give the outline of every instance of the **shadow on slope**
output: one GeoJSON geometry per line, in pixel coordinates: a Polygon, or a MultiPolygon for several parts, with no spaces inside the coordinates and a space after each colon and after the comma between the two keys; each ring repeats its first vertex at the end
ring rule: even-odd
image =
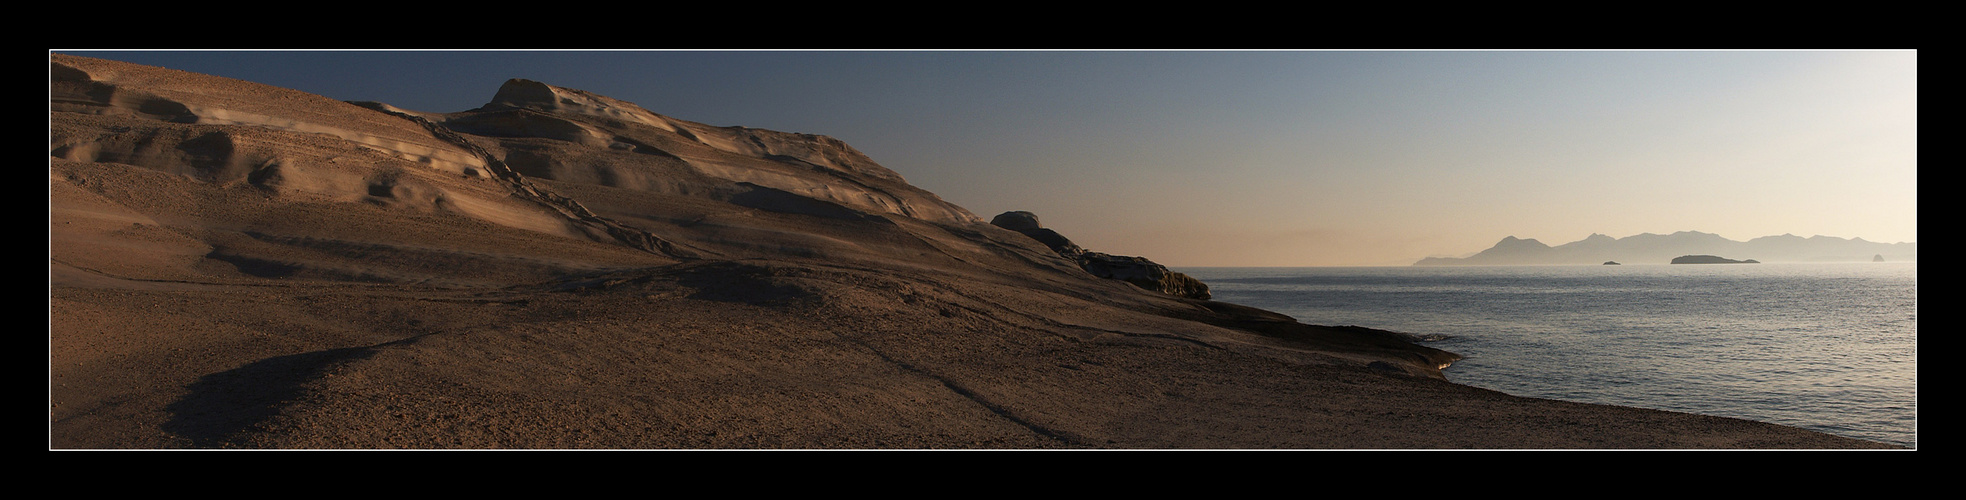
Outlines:
{"type": "Polygon", "coordinates": [[[190,393],[165,408],[172,416],[161,429],[188,438],[194,448],[225,448],[230,438],[278,414],[284,404],[302,396],[304,384],[323,375],[339,364],[368,358],[375,353],[374,346],[332,349],[263,359],[232,370],[206,375],[187,387],[190,393]]]}

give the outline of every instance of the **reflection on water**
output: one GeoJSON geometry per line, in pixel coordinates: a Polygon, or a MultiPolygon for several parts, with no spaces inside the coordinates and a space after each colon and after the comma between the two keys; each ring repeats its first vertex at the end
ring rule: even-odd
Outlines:
{"type": "Polygon", "coordinates": [[[1429,345],[1466,355],[1446,373],[1454,381],[1518,395],[1672,410],[1751,419],[1912,446],[1916,446],[1916,263],[1784,264],[1684,266],[1680,265],[1326,268],[1178,268],[1208,284],[1216,299],[1273,310],[1312,324],[1354,325],[1449,337],[1429,345]]]}

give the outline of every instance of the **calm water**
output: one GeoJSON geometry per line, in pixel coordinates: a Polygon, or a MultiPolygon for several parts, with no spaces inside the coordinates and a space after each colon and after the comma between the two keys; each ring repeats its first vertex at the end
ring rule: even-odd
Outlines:
{"type": "Polygon", "coordinates": [[[1916,446],[1917,267],[1915,263],[1754,264],[1750,265],[1680,265],[1308,268],[1179,268],[1209,285],[1216,299],[1280,312],[1314,325],[1357,325],[1446,338],[1427,344],[1467,356],[1446,371],[1449,380],[1517,395],[1728,416],[1789,425],[1858,438],[1916,446]]]}

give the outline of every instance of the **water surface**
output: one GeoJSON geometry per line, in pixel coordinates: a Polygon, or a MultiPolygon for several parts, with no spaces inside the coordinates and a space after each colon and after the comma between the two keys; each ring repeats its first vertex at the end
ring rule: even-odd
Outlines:
{"type": "Polygon", "coordinates": [[[1276,311],[1315,325],[1356,325],[1447,338],[1428,344],[1467,356],[1446,371],[1449,380],[1517,395],[1680,411],[1750,419],[1916,447],[1917,268],[1915,263],[1769,263],[1714,265],[1281,268],[1178,268],[1208,284],[1215,299],[1276,311]]]}

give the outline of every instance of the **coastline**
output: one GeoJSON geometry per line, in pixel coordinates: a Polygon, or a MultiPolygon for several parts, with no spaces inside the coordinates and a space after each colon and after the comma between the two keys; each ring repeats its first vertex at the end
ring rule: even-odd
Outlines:
{"type": "MultiPolygon", "coordinates": [[[[908,278],[916,289],[996,297],[996,302],[924,302],[912,311],[863,312],[892,289],[820,288],[837,296],[865,292],[878,300],[780,306],[771,286],[749,290],[763,295],[737,301],[694,299],[665,279],[576,293],[423,291],[410,294],[309,287],[291,294],[239,291],[193,297],[204,306],[186,310],[182,293],[54,287],[50,448],[505,449],[1457,449],[1842,449],[1892,446],[1740,419],[1521,397],[1354,363],[1357,351],[1292,349],[1279,339],[1158,321],[1059,295],[1019,300],[1015,289],[908,278]],[[309,335],[286,334],[292,342],[348,337],[347,330],[421,329],[428,333],[378,344],[350,339],[318,347],[269,345],[260,339],[279,328],[236,326],[271,320],[309,335]],[[1017,314],[1043,307],[1042,301],[1088,311],[1064,316],[1017,314]],[[204,333],[188,338],[161,338],[157,330],[204,333]],[[349,319],[380,309],[397,319],[349,319]],[[326,294],[342,305],[325,307],[306,298],[326,294]],[[950,305],[997,313],[945,312],[950,305]]],[[[846,272],[844,280],[872,278],[846,272]]]]}
{"type": "Polygon", "coordinates": [[[1025,234],[999,228],[917,187],[834,138],[739,127],[716,127],[658,115],[605,96],[523,80],[510,80],[484,107],[457,113],[412,113],[207,75],[51,54],[49,445],[50,449],[1835,449],[1890,446],[1747,420],[1520,397],[1448,382],[1438,370],[1458,356],[1373,329],[1307,326],[1279,314],[1224,302],[1172,296],[1092,274],[1025,234]]]}
{"type": "Polygon", "coordinates": [[[1445,372],[1450,381],[1526,396],[1744,418],[1916,448],[1916,263],[1773,263],[1753,268],[1681,268],[1660,264],[1620,269],[1585,265],[1470,268],[1357,267],[1333,268],[1180,268],[1211,283],[1224,300],[1243,301],[1316,323],[1374,325],[1397,331],[1427,334],[1427,345],[1470,357],[1445,372]]]}

